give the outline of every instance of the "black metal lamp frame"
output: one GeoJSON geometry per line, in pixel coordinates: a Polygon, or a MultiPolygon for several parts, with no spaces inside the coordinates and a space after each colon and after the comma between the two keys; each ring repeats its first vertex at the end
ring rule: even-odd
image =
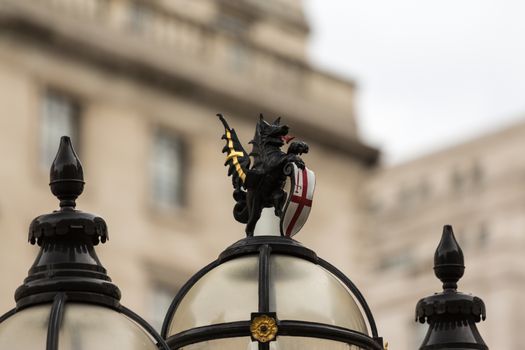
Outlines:
{"type": "Polygon", "coordinates": [[[112,309],[124,315],[141,327],[155,341],[158,348],[164,350],[170,350],[165,341],[151,325],[131,310],[120,304],[121,292],[113,283],[99,260],[93,247],[100,242],[104,243],[108,238],[107,227],[103,218],[77,210],[75,200],[83,191],[84,186],[82,165],[73,149],[70,138],[65,136],[61,138],[58,153],[51,167],[50,178],[51,191],[60,201],[60,209],[33,219],[29,229],[29,242],[41,246],[40,251],[24,282],[15,292],[16,307],[0,317],[0,325],[20,311],[35,305],[51,304],[46,341],[46,350],[58,350],[59,342],[59,332],[63,319],[65,308],[68,302],[96,305],[112,309]]]}
{"type": "MultiPolygon", "coordinates": [[[[75,199],[82,193],[84,185],[82,168],[68,137],[62,137],[59,150],[51,169],[51,190],[60,200],[60,210],[34,218],[29,231],[29,241],[42,247],[27,277],[15,293],[16,307],[0,317],[0,325],[22,310],[36,305],[51,304],[47,331],[46,350],[59,350],[59,332],[67,302],[90,304],[109,308],[124,315],[147,332],[160,350],[175,350],[185,346],[205,341],[237,337],[249,337],[258,343],[258,350],[270,350],[270,342],[281,336],[325,339],[357,346],[367,350],[383,350],[383,340],[378,334],[375,321],[364,297],[351,280],[338,269],[295,240],[287,237],[265,236],[249,236],[230,246],[215,260],[195,274],[179,291],[169,308],[160,334],[141,317],[120,303],[120,290],[112,282],[95,253],[94,246],[108,239],[106,223],[101,217],[75,210],[75,199]],[[329,324],[300,320],[278,320],[278,310],[270,310],[270,258],[272,254],[290,256],[316,264],[330,273],[344,285],[359,305],[365,315],[370,335],[350,329],[329,324]],[[204,275],[224,263],[243,256],[258,256],[258,310],[251,313],[251,319],[192,328],[168,337],[170,324],[181,302],[188,292],[204,275]],[[258,319],[271,320],[272,336],[258,335],[254,331],[254,325],[258,319]]],[[[420,349],[430,350],[467,348],[484,350],[488,349],[474,324],[485,318],[485,306],[482,299],[457,292],[457,282],[463,276],[464,268],[463,254],[455,238],[451,227],[447,225],[444,229],[442,238],[434,257],[436,275],[443,283],[443,292],[421,299],[416,308],[416,320],[430,324],[428,333],[420,349]]],[[[263,334],[268,328],[264,325],[265,329],[258,328],[263,334]]]]}
{"type": "MultiPolygon", "coordinates": [[[[179,291],[169,308],[162,327],[161,335],[167,339],[167,343],[173,350],[192,344],[210,340],[237,337],[251,337],[251,325],[254,317],[261,315],[267,315],[274,318],[279,310],[270,310],[270,254],[277,254],[291,256],[309,261],[320,266],[335,276],[349,290],[361,307],[366,317],[371,336],[354,330],[327,324],[298,320],[277,320],[278,332],[277,336],[291,336],[298,337],[319,338],[347,343],[371,350],[383,350],[383,340],[378,335],[376,324],[370,309],[361,293],[350,279],[334,266],[317,256],[316,253],[291,238],[268,236],[255,236],[242,239],[228,248],[215,260],[195,274],[179,291]],[[259,259],[258,286],[258,311],[252,313],[252,319],[204,326],[190,329],[168,337],[170,323],[182,300],[191,288],[205,275],[213,269],[227,261],[246,255],[258,255],[259,259]]],[[[271,343],[258,341],[259,350],[269,350],[271,343]]]]}

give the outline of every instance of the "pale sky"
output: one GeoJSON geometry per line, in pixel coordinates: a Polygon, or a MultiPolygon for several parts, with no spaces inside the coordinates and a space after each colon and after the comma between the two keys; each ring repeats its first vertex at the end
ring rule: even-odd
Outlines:
{"type": "Polygon", "coordinates": [[[525,0],[305,0],[307,14],[313,29],[310,51],[311,60],[317,65],[355,80],[358,87],[358,121],[362,135],[367,142],[380,148],[387,163],[395,164],[512,124],[525,119],[525,0]]]}

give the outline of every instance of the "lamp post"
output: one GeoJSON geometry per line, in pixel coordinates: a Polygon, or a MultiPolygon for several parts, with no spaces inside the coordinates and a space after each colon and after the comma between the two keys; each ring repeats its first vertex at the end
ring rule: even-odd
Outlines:
{"type": "Polygon", "coordinates": [[[51,191],[60,201],[60,209],[33,219],[29,231],[29,242],[40,246],[40,251],[24,282],[15,292],[16,307],[0,317],[0,348],[5,349],[27,349],[66,350],[89,349],[105,350],[124,349],[169,349],[164,341],[153,328],[140,317],[119,303],[121,294],[117,286],[113,284],[95,253],[94,246],[107,241],[108,237],[107,228],[104,219],[95,215],[75,210],[76,198],[82,193],[84,186],[82,166],[68,137],[62,137],[57,155],[51,167],[50,178],[51,191]]]}
{"type": "MultiPolygon", "coordinates": [[[[285,154],[280,148],[290,140],[287,125],[280,125],[280,118],[270,125],[261,117],[256,128],[252,152],[248,154],[224,118],[220,116],[225,128],[225,151],[229,175],[233,176],[234,217],[246,225],[246,237],[226,248],[216,259],[193,276],[176,295],[167,312],[160,335],[138,315],[120,304],[120,290],[111,281],[95,252],[94,246],[108,240],[106,223],[103,218],[76,210],[76,199],[82,193],[84,186],[82,166],[68,137],[62,137],[50,174],[50,190],[60,201],[60,209],[33,219],[29,231],[29,242],[40,246],[40,251],[24,282],[15,292],[16,307],[0,317],[0,349],[65,350],[94,349],[195,350],[383,350],[384,346],[371,311],[364,297],[351,280],[338,269],[293,238],[306,222],[312,205],[316,174],[306,167],[300,155],[309,152],[305,142],[292,142],[285,154]],[[260,217],[267,214],[271,225],[263,228],[258,224],[260,217]],[[283,190],[288,176],[290,184],[288,193],[283,190]]],[[[416,320],[431,325],[420,350],[488,350],[476,327],[476,323],[485,318],[485,306],[480,298],[457,292],[457,282],[464,273],[463,255],[450,226],[445,226],[442,238],[435,254],[435,274],[443,283],[443,291],[420,300],[416,309],[416,320]]]]}
{"type": "Polygon", "coordinates": [[[292,238],[305,222],[312,204],[315,176],[304,164],[299,155],[308,151],[308,146],[302,142],[291,143],[286,154],[280,150],[288,136],[288,126],[280,124],[280,118],[270,124],[261,117],[257,124],[251,154],[254,158],[252,165],[235,132],[220,114],[225,130],[226,145],[223,150],[226,154],[226,164],[233,179],[235,205],[233,214],[237,220],[246,224],[247,237],[235,243],[222,252],[219,257],[196,274],[183,286],[169,308],[161,333],[171,349],[242,350],[250,349],[269,350],[358,349],[383,350],[382,338],[379,337],[373,316],[363,296],[350,279],[335,267],[292,238]],[[262,233],[257,224],[264,208],[270,211],[270,220],[277,224],[262,233]],[[290,177],[291,187],[287,198],[282,197],[285,177],[290,177]]]}
{"type": "Polygon", "coordinates": [[[451,226],[444,226],[442,237],[434,255],[434,267],[435,275],[443,282],[443,292],[421,299],[416,306],[416,321],[423,323],[428,322],[429,329],[419,350],[466,350],[471,349],[488,350],[487,346],[483,340],[475,324],[486,318],[485,303],[478,297],[458,292],[457,283],[463,275],[465,269],[463,252],[456,240],[451,226]]]}

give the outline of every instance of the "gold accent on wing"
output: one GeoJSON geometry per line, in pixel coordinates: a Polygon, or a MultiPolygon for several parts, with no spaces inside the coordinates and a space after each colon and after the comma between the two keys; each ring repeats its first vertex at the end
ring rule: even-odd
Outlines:
{"type": "Polygon", "coordinates": [[[230,151],[226,158],[225,163],[232,159],[232,162],[238,175],[244,183],[245,181],[246,175],[243,170],[239,162],[238,157],[243,157],[244,153],[241,151],[236,151],[233,146],[233,141],[231,137],[231,132],[227,129],[226,132],[227,144],[230,151]]]}
{"type": "Polygon", "coordinates": [[[277,324],[275,319],[266,315],[260,315],[262,316],[255,317],[252,321],[250,328],[251,333],[252,337],[262,343],[265,343],[274,340],[277,334],[278,330],[277,324]]]}
{"type": "MultiPolygon", "coordinates": [[[[227,161],[235,157],[241,157],[245,154],[243,152],[239,151],[230,150],[232,151],[227,155],[226,160],[227,161]]],[[[236,160],[238,159],[234,159],[234,163],[236,160]]]]}

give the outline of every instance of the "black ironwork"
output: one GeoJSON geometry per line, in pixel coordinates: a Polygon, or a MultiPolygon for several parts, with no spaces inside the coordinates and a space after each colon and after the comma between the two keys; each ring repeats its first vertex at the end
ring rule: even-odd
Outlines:
{"type": "MultiPolygon", "coordinates": [[[[103,218],[76,210],[76,199],[83,192],[84,183],[82,166],[68,137],[62,137],[59,150],[51,168],[50,179],[51,192],[60,200],[60,209],[33,219],[29,231],[29,242],[42,247],[24,282],[15,292],[16,307],[0,317],[0,324],[25,308],[44,303],[50,304],[46,350],[59,350],[59,333],[67,304],[71,302],[92,304],[113,309],[143,328],[161,350],[175,349],[210,340],[240,337],[257,341],[259,350],[270,350],[270,342],[281,336],[316,338],[346,343],[370,350],[383,350],[383,340],[378,335],[376,324],[366,300],[352,281],[338,269],[292,238],[280,236],[253,236],[253,229],[261,213],[249,213],[246,237],[233,244],[221,253],[217,259],[209,264],[192,277],[181,289],[171,304],[162,327],[162,337],[142,317],[120,304],[120,290],[112,282],[97,256],[93,247],[108,240],[107,226],[103,218]],[[270,303],[271,255],[292,256],[318,265],[343,284],[357,302],[365,316],[370,335],[354,330],[329,324],[299,320],[278,320],[278,310],[272,310],[270,303]],[[182,300],[196,283],[209,272],[226,262],[244,256],[258,257],[258,309],[249,315],[249,319],[192,328],[168,337],[170,324],[182,300]],[[268,324],[274,333],[268,333],[268,324]]],[[[485,305],[480,298],[457,291],[457,283],[465,271],[463,253],[454,236],[452,227],[447,225],[443,230],[443,234],[434,256],[435,274],[443,282],[443,291],[420,300],[416,307],[416,320],[430,325],[420,350],[489,350],[475,326],[486,317],[485,305]]],[[[247,156],[244,151],[237,153],[235,132],[220,115],[226,130],[229,173],[238,173],[233,179],[235,189],[234,196],[237,201],[236,210],[240,204],[257,211],[268,205],[270,198],[279,216],[281,183],[276,180],[277,194],[268,188],[261,194],[250,193],[250,186],[245,181],[260,181],[256,162],[251,169],[249,161],[238,159],[234,162],[233,157],[247,156]],[[246,180],[251,173],[255,180],[246,180]],[[245,192],[244,200],[238,191],[245,192]]],[[[288,128],[277,121],[270,125],[260,118],[251,155],[259,155],[265,142],[272,147],[272,155],[285,143],[288,128]]],[[[291,145],[288,153],[297,155],[307,151],[307,144],[296,143],[291,145]]],[[[288,157],[286,165],[293,163],[305,167],[300,158],[288,157]]]]}
{"type": "Polygon", "coordinates": [[[251,255],[258,254],[261,246],[268,245],[271,249],[271,254],[283,254],[293,256],[307,260],[314,263],[317,263],[319,259],[314,251],[306,247],[299,242],[289,237],[269,236],[256,236],[254,237],[247,237],[238,241],[227,248],[220,254],[218,260],[221,263],[245,255],[251,255]]]}
{"type": "Polygon", "coordinates": [[[443,230],[442,238],[436,250],[434,258],[434,267],[435,275],[443,282],[443,292],[421,299],[416,306],[416,321],[429,324],[429,329],[419,350],[446,350],[453,349],[457,350],[468,349],[489,350],[477,329],[476,323],[485,319],[486,315],[485,305],[480,298],[468,294],[464,294],[457,291],[457,283],[463,275],[465,267],[463,253],[454,236],[452,226],[446,225],[443,230]]]}
{"type": "Polygon", "coordinates": [[[161,350],[168,350],[169,348],[164,338],[160,336],[160,334],[145,320],[140,316],[134,312],[130,309],[120,304],[118,311],[125,315],[143,328],[149,335],[153,337],[156,342],[157,347],[161,350]]]}
{"type": "Polygon", "coordinates": [[[50,170],[50,187],[52,192],[60,201],[60,208],[52,213],[39,216],[32,221],[29,230],[29,242],[41,246],[40,251],[23,283],[15,292],[16,308],[8,312],[0,318],[0,323],[7,320],[21,310],[37,304],[51,303],[48,327],[46,350],[57,350],[59,345],[59,331],[63,313],[69,302],[94,304],[99,306],[108,307],[124,315],[143,328],[160,349],[169,350],[168,346],[162,337],[144,320],[136,314],[120,304],[121,291],[112,282],[97,256],[94,246],[108,240],[107,226],[103,218],[75,209],[77,197],[83,192],[84,183],[82,166],[74,150],[70,138],[65,136],[60,139],[59,150],[50,170]]]}
{"type": "Polygon", "coordinates": [[[77,210],[75,200],[82,193],[84,186],[83,171],[82,166],[73,148],[71,141],[68,137],[62,137],[57,155],[51,167],[50,176],[50,187],[52,192],[60,201],[60,209],[48,214],[39,216],[32,221],[29,230],[29,242],[41,246],[40,251],[23,284],[15,291],[15,298],[18,308],[26,307],[34,304],[53,301],[57,292],[68,291],[68,301],[85,301],[98,303],[117,308],[121,294],[117,286],[112,283],[104,268],[97,257],[94,246],[100,242],[104,243],[108,238],[107,227],[104,219],[99,216],[77,210]]]}
{"type": "MultiPolygon", "coordinates": [[[[371,338],[363,333],[341,327],[325,324],[313,322],[290,320],[283,320],[278,323],[279,329],[279,336],[285,336],[318,338],[356,345],[364,349],[377,350],[384,350],[381,342],[371,338]]],[[[212,340],[240,337],[249,337],[250,329],[250,321],[239,321],[235,322],[223,323],[193,328],[179,333],[168,338],[167,342],[171,349],[178,349],[191,344],[212,340]]],[[[268,345],[270,343],[259,343],[268,345]]]]}
{"type": "MultiPolygon", "coordinates": [[[[209,264],[192,277],[181,289],[170,306],[163,325],[161,335],[166,338],[171,349],[178,349],[187,345],[210,340],[237,337],[251,337],[250,326],[255,316],[262,315],[268,315],[276,320],[278,328],[277,336],[284,335],[327,339],[360,346],[365,349],[382,350],[383,346],[382,338],[378,336],[376,325],[369,307],[359,290],[343,273],[297,241],[287,237],[277,236],[249,236],[233,244],[220,254],[218,259],[209,264]],[[300,320],[277,320],[279,310],[269,310],[269,287],[270,257],[274,254],[291,256],[317,264],[333,275],[349,290],[364,312],[371,336],[357,331],[325,324],[300,320]],[[193,328],[170,336],[168,334],[171,321],[176,313],[178,307],[190,289],[205,275],[215,268],[228,261],[247,255],[258,256],[259,266],[258,282],[259,290],[259,312],[253,312],[250,319],[193,328]]],[[[259,349],[268,349],[269,342],[259,342],[259,349]]]]}
{"type": "Polygon", "coordinates": [[[274,208],[275,215],[281,217],[286,198],[284,187],[286,178],[284,168],[291,163],[295,163],[299,168],[303,169],[305,165],[300,155],[309,151],[308,144],[296,140],[290,144],[286,153],[280,149],[294,137],[288,135],[289,126],[280,124],[280,117],[271,124],[264,120],[262,114],[257,124],[254,137],[250,142],[252,150],[249,154],[245,151],[234,129],[230,128],[222,114],[217,114],[224,126],[225,132],[222,138],[226,140],[226,144],[222,151],[227,154],[225,163],[228,167],[228,175],[232,177],[234,191],[233,196],[236,202],[233,212],[236,220],[246,224],[246,232],[247,236],[253,236],[256,224],[261,215],[263,208],[274,208]],[[252,166],[250,157],[254,158],[252,166]]]}
{"type": "Polygon", "coordinates": [[[0,323],[7,319],[16,313],[16,308],[13,308],[1,316],[0,317],[0,323]]]}
{"type": "Polygon", "coordinates": [[[194,275],[180,288],[175,297],[171,303],[169,307],[161,329],[161,335],[165,340],[168,336],[169,328],[172,317],[175,313],[180,303],[192,287],[205,275],[213,269],[221,264],[220,260],[215,260],[203,268],[194,275]]]}
{"type": "Polygon", "coordinates": [[[64,305],[67,299],[66,293],[59,293],[55,295],[55,297],[51,309],[49,321],[48,326],[47,339],[46,350],[58,350],[59,340],[59,334],[60,326],[62,321],[64,309],[64,305]]]}
{"type": "Polygon", "coordinates": [[[269,350],[270,348],[270,343],[263,343],[259,342],[258,345],[258,350],[269,350]]]}
{"type": "Polygon", "coordinates": [[[217,324],[193,328],[179,333],[170,337],[166,341],[171,349],[177,349],[192,344],[217,339],[221,339],[237,337],[250,337],[250,323],[249,319],[244,321],[241,321],[217,324]]]}
{"type": "Polygon", "coordinates": [[[83,168],[73,148],[71,141],[68,137],[62,137],[57,154],[52,164],[50,172],[50,188],[52,192],[60,201],[60,209],[49,214],[42,215],[34,219],[30,225],[29,234],[29,241],[33,244],[37,243],[41,247],[45,238],[51,238],[63,236],[84,235],[90,238],[93,244],[96,245],[100,242],[105,243],[108,238],[107,227],[104,219],[95,215],[75,210],[77,197],[83,192],[84,187],[83,168]]]}
{"type": "Polygon", "coordinates": [[[283,336],[312,337],[347,343],[349,344],[356,345],[364,349],[379,350],[384,350],[381,340],[369,338],[369,336],[359,332],[341,327],[331,325],[312,322],[283,320],[279,322],[279,334],[283,336]]]}
{"type": "Polygon", "coordinates": [[[260,247],[259,264],[259,303],[259,313],[267,313],[271,311],[269,310],[270,304],[270,297],[269,293],[270,287],[270,275],[269,266],[270,268],[269,260],[271,252],[271,249],[269,245],[265,244],[260,247]]]}
{"type": "Polygon", "coordinates": [[[342,281],[344,285],[348,288],[357,300],[366,315],[372,337],[379,339],[381,343],[382,341],[378,334],[377,327],[370,308],[363,295],[351,280],[341,271],[331,264],[325,260],[319,258],[319,265],[329,271],[342,281]]]}

